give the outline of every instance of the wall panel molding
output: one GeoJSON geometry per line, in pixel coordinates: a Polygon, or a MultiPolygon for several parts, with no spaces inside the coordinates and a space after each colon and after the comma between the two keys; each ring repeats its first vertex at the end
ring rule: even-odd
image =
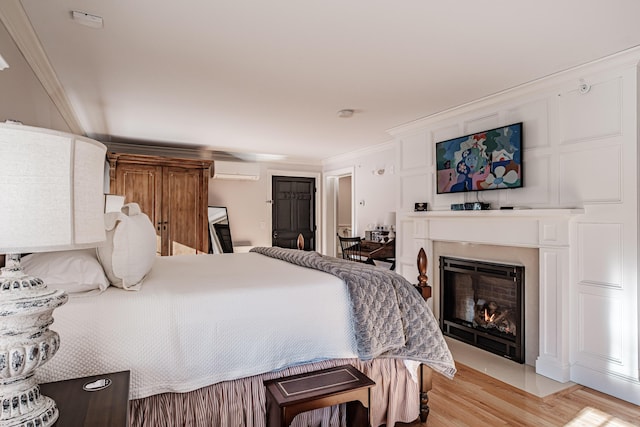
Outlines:
{"type": "Polygon", "coordinates": [[[483,131],[489,129],[495,128],[501,125],[500,115],[498,111],[484,116],[475,118],[464,121],[464,134],[470,134],[483,131]]]}
{"type": "Polygon", "coordinates": [[[622,122],[623,82],[621,76],[615,79],[598,83],[591,84],[590,89],[587,93],[581,93],[577,88],[561,94],[559,105],[560,140],[562,144],[568,144],[578,142],[605,138],[622,135],[622,122]],[[603,109],[604,104],[607,108],[603,109]]]}
{"type": "Polygon", "coordinates": [[[504,201],[506,205],[515,206],[525,206],[529,207],[538,206],[552,206],[556,192],[552,185],[552,166],[553,158],[549,153],[542,154],[538,154],[539,149],[523,153],[524,188],[519,189],[515,189],[504,192],[504,201]]]}
{"type": "Polygon", "coordinates": [[[622,223],[590,223],[582,222],[577,225],[578,245],[578,284],[584,285],[617,289],[623,289],[623,252],[624,228],[622,223]]]}
{"type": "Polygon", "coordinates": [[[427,134],[424,132],[406,136],[399,139],[400,153],[400,162],[399,167],[400,171],[407,171],[413,169],[430,167],[430,161],[429,151],[432,147],[427,134]]]}
{"type": "Polygon", "coordinates": [[[400,177],[400,206],[402,207],[402,211],[412,211],[416,202],[430,202],[429,197],[431,193],[431,174],[419,173],[417,174],[406,174],[400,177]]]}
{"type": "Polygon", "coordinates": [[[559,165],[559,200],[561,205],[597,203],[622,203],[623,164],[622,147],[618,144],[613,145],[593,144],[586,146],[581,145],[573,145],[571,150],[563,150],[558,153],[559,165]]]}
{"type": "Polygon", "coordinates": [[[523,122],[523,150],[526,152],[535,149],[550,147],[549,122],[549,100],[545,98],[532,101],[507,109],[505,113],[507,124],[523,122]]]}
{"type": "Polygon", "coordinates": [[[624,341],[622,336],[625,310],[620,299],[607,296],[588,293],[580,293],[578,300],[578,350],[583,356],[587,355],[610,364],[623,365],[623,356],[624,352],[623,345],[624,341]]]}

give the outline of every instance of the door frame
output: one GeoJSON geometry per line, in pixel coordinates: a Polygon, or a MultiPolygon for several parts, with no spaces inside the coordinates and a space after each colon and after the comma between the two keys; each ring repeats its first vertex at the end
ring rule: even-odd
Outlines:
{"type": "Polygon", "coordinates": [[[355,200],[357,200],[355,190],[355,166],[341,168],[323,172],[324,179],[323,182],[323,228],[326,233],[322,242],[322,253],[328,256],[336,256],[337,213],[336,209],[338,194],[338,179],[345,176],[351,176],[351,202],[352,206],[351,213],[351,222],[353,230],[357,230],[356,213],[356,205],[355,200]]]}
{"type": "Polygon", "coordinates": [[[267,169],[267,192],[266,196],[267,214],[266,212],[267,223],[265,237],[267,242],[272,242],[272,228],[273,224],[272,205],[273,205],[272,194],[273,189],[272,180],[273,176],[301,177],[308,178],[315,178],[315,183],[316,187],[314,203],[315,203],[316,241],[316,252],[324,245],[322,230],[322,209],[320,201],[320,195],[322,191],[321,173],[317,172],[303,171],[298,171],[271,169],[267,169]]]}

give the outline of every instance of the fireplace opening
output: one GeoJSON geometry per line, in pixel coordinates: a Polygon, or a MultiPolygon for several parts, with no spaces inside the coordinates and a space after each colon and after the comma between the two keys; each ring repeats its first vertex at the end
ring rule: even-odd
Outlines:
{"type": "Polygon", "coordinates": [[[452,337],[485,350],[505,357],[520,363],[524,363],[524,267],[520,266],[446,257],[440,257],[440,325],[444,335],[452,337]]]}

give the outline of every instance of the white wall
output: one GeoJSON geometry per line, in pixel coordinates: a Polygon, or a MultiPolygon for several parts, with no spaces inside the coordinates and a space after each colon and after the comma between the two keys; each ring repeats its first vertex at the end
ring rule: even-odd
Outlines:
{"type": "MultiPolygon", "coordinates": [[[[0,123],[9,120],[14,120],[30,126],[40,127],[69,132],[69,128],[37,78],[8,33],[4,24],[0,21],[0,54],[10,66],[0,72],[0,123]]],[[[0,266],[4,265],[4,255],[0,255],[0,266]]]]}
{"type": "Polygon", "coordinates": [[[8,33],[4,25],[0,21],[0,53],[10,67],[0,72],[0,121],[3,122],[8,119],[19,121],[26,125],[48,128],[68,132],[69,128],[22,55],[8,33]]]}
{"type": "MultiPolygon", "coordinates": [[[[476,200],[476,194],[437,195],[435,191],[434,144],[439,141],[520,121],[524,122],[524,188],[480,193],[481,200],[490,202],[494,209],[505,205],[540,209],[559,208],[584,208],[585,212],[570,223],[570,240],[567,275],[567,288],[557,312],[550,313],[568,332],[560,342],[541,342],[541,352],[552,352],[555,347],[568,354],[566,370],[571,380],[640,405],[638,289],[638,67],[640,48],[587,66],[578,68],[391,130],[396,139],[399,183],[397,205],[400,212],[409,213],[415,201],[428,201],[432,210],[449,210],[450,204],[476,200]],[[583,82],[591,87],[585,94],[579,88],[583,82]]],[[[412,235],[409,229],[398,236],[399,270],[408,278],[415,277],[415,248],[403,236],[412,235]]]]}
{"type": "MultiPolygon", "coordinates": [[[[209,205],[227,206],[232,239],[234,246],[271,246],[271,204],[267,201],[271,200],[269,171],[288,171],[288,173],[295,173],[299,172],[301,176],[320,172],[320,166],[270,163],[261,163],[260,168],[260,179],[256,181],[246,181],[210,179],[208,201],[209,205]]],[[[321,204],[319,189],[316,203],[321,204]]],[[[319,226],[322,218],[318,217],[316,221],[319,226]]],[[[316,182],[316,186],[320,189],[320,182],[316,182]]],[[[320,231],[317,238],[321,237],[320,231]]]]}
{"type": "Polygon", "coordinates": [[[339,170],[351,167],[354,169],[353,180],[353,186],[354,190],[352,195],[355,221],[353,235],[358,235],[364,237],[364,232],[369,224],[383,224],[389,212],[395,212],[396,189],[397,185],[395,154],[395,149],[393,143],[387,143],[364,150],[328,159],[323,162],[323,171],[325,175],[335,170],[339,170]]]}

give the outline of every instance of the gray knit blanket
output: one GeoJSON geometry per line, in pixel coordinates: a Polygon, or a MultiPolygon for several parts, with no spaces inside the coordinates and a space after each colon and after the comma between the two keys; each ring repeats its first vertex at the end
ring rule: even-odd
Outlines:
{"type": "Polygon", "coordinates": [[[422,362],[451,379],[456,371],[453,359],[440,330],[438,323],[430,309],[422,297],[408,281],[395,272],[371,265],[324,256],[319,253],[274,247],[256,247],[250,251],[298,265],[322,271],[338,277],[344,281],[348,289],[355,331],[358,357],[363,360],[381,357],[401,358],[422,362]]]}

